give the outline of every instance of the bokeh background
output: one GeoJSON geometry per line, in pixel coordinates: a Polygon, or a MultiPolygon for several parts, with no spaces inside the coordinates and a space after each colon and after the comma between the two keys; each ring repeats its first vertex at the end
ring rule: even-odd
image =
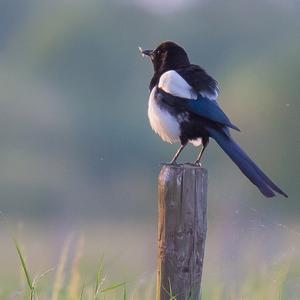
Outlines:
{"type": "MultiPolygon", "coordinates": [[[[87,280],[96,272],[95,265],[101,255],[105,256],[105,267],[110,278],[128,281],[134,288],[152,281],[155,272],[156,222],[156,182],[161,163],[171,158],[177,146],[165,144],[150,129],[147,118],[148,85],[152,74],[152,67],[149,61],[139,56],[138,47],[150,48],[165,40],[173,40],[186,47],[192,62],[200,65],[219,81],[221,90],[219,102],[230,117],[243,131],[233,135],[267,173],[289,194],[289,198],[265,199],[212,141],[202,163],[209,170],[208,217],[209,224],[203,280],[206,287],[217,282],[231,291],[239,289],[252,275],[268,277],[270,271],[288,265],[282,291],[283,299],[299,299],[300,291],[300,203],[299,199],[300,145],[299,101],[300,75],[300,3],[296,0],[165,1],[151,0],[102,1],[88,0],[0,0],[0,273],[0,296],[4,299],[19,287],[19,262],[10,236],[15,235],[23,243],[29,266],[36,274],[56,265],[64,242],[71,236],[75,248],[77,238],[84,239],[82,271],[87,280]]],[[[193,161],[199,150],[189,147],[182,157],[183,161],[193,161]]]]}

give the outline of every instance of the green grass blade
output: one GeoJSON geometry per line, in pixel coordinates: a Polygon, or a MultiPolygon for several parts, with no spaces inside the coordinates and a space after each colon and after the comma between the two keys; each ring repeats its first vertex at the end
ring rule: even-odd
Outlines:
{"type": "Polygon", "coordinates": [[[102,254],[99,265],[97,272],[96,279],[96,283],[94,293],[94,299],[96,299],[98,295],[100,288],[100,287],[103,282],[103,269],[104,271],[103,263],[104,257],[102,254]]]}
{"type": "Polygon", "coordinates": [[[123,289],[123,300],[127,300],[127,295],[126,288],[126,284],[124,284],[123,289]]]}
{"type": "Polygon", "coordinates": [[[123,283],[119,283],[111,285],[111,286],[101,290],[100,293],[104,293],[118,288],[124,286],[125,286],[126,282],[121,282],[123,283]]]}
{"type": "Polygon", "coordinates": [[[85,289],[85,284],[83,284],[80,296],[80,300],[83,300],[83,297],[85,289]]]}
{"type": "Polygon", "coordinates": [[[23,256],[22,252],[18,243],[16,239],[14,239],[15,246],[18,253],[18,255],[20,259],[22,267],[24,271],[27,282],[28,285],[31,291],[34,289],[34,286],[30,275],[23,256]]]}

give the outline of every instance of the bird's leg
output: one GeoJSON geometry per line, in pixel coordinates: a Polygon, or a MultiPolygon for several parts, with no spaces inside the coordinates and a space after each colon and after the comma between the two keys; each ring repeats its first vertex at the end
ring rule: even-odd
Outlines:
{"type": "Polygon", "coordinates": [[[193,163],[196,165],[202,166],[201,165],[201,163],[200,162],[205,149],[206,149],[207,146],[209,142],[209,138],[207,137],[206,137],[202,139],[202,148],[195,162],[193,163]]]}
{"type": "Polygon", "coordinates": [[[177,164],[176,160],[177,160],[178,157],[186,145],[186,142],[185,144],[181,144],[180,148],[178,149],[170,163],[172,165],[177,164]]]}

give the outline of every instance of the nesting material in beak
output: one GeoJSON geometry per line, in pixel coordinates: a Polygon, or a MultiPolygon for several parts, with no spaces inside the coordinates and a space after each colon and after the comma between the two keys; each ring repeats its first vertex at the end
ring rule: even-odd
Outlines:
{"type": "Polygon", "coordinates": [[[140,47],[138,47],[138,48],[144,58],[146,56],[151,56],[151,55],[153,52],[153,50],[144,50],[140,47]]]}

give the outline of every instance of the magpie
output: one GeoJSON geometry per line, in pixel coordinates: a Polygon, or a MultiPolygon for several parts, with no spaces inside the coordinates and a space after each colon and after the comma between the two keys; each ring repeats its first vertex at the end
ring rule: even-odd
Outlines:
{"type": "Polygon", "coordinates": [[[141,54],[150,58],[154,69],[154,73],[149,86],[150,93],[148,107],[148,117],[152,128],[165,142],[172,143],[180,142],[180,147],[169,164],[177,164],[177,158],[188,143],[192,143],[195,146],[202,146],[201,150],[194,164],[199,165],[203,154],[209,142],[210,138],[214,139],[217,143],[239,168],[244,174],[261,192],[265,197],[274,197],[276,192],[286,197],[288,195],[278,187],[255,163],[237,143],[233,139],[230,133],[230,129],[239,131],[238,127],[232,123],[222,110],[217,102],[219,91],[218,82],[212,77],[200,66],[190,63],[188,56],[184,48],[171,41],[165,41],[153,50],[144,50],[139,46],[141,54]]]}

